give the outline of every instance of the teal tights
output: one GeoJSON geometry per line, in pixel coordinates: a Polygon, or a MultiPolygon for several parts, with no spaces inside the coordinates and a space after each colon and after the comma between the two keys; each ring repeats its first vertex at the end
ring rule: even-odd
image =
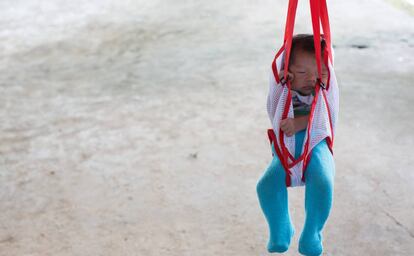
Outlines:
{"type": "MultiPolygon", "coordinates": [[[[335,166],[333,157],[327,145],[326,140],[323,140],[313,148],[311,159],[305,173],[305,209],[306,217],[304,227],[299,240],[299,252],[304,255],[312,256],[321,254],[323,250],[322,241],[322,230],[328,218],[332,204],[334,185],[335,166]]],[[[281,253],[287,251],[295,231],[291,221],[288,205],[288,194],[285,180],[286,174],[276,153],[272,144],[273,159],[267,169],[259,180],[256,187],[260,205],[269,227],[269,240],[267,246],[268,252],[277,252],[281,253]]],[[[295,159],[299,156],[301,151],[305,130],[295,133],[296,149],[295,159]]]]}

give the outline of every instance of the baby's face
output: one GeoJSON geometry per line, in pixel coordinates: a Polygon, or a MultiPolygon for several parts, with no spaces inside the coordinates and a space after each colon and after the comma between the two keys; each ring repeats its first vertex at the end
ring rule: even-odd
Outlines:
{"type": "MultiPolygon", "coordinates": [[[[302,50],[298,50],[295,55],[293,62],[290,66],[290,72],[293,73],[294,77],[293,81],[291,83],[291,88],[299,92],[303,95],[310,95],[314,90],[318,74],[315,56],[313,53],[306,52],[302,50]]],[[[326,67],[322,62],[322,82],[327,85],[328,72],[326,67]]]]}

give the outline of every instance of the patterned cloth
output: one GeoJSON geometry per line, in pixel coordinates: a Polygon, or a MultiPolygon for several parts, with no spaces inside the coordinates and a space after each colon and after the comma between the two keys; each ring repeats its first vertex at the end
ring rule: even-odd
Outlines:
{"type": "Polygon", "coordinates": [[[291,90],[292,96],[292,105],[293,103],[294,116],[299,116],[308,115],[310,112],[311,106],[314,96],[314,91],[311,95],[305,96],[300,95],[297,91],[291,90]]]}

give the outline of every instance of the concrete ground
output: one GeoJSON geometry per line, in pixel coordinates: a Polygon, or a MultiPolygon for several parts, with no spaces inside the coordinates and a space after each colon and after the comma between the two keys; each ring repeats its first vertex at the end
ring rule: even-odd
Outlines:
{"type": "MultiPolygon", "coordinates": [[[[268,229],[256,195],[256,184],[272,158],[265,130],[271,126],[266,111],[267,84],[271,60],[282,42],[287,0],[240,1],[176,1],[110,0],[68,1],[2,0],[0,7],[0,256],[40,255],[174,255],[269,255],[266,251],[268,229]]],[[[324,255],[414,255],[414,202],[411,196],[414,192],[414,120],[412,106],[414,99],[414,22],[411,1],[351,0],[347,1],[328,1],[336,58],[336,72],[340,87],[340,115],[334,148],[336,164],[334,204],[324,231],[324,255]]],[[[287,255],[298,255],[297,244],[304,218],[304,187],[289,189],[290,210],[297,231],[287,255]]],[[[308,5],[300,1],[295,32],[311,32],[308,5]]]]}

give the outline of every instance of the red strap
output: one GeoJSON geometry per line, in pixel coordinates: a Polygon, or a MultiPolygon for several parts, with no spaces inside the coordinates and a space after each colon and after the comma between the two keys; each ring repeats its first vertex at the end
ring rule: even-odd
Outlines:
{"type": "Polygon", "coordinates": [[[289,0],[288,9],[286,18],[285,31],[284,38],[284,42],[286,41],[289,35],[289,34],[293,35],[293,30],[295,21],[297,5],[298,0],[289,0]]]}
{"type": "Polygon", "coordinates": [[[277,144],[275,133],[274,133],[273,129],[268,129],[268,135],[270,143],[271,144],[273,142],[276,153],[278,157],[281,162],[282,166],[283,166],[286,173],[285,178],[285,182],[287,187],[290,187],[291,185],[291,173],[289,168],[287,167],[287,163],[285,162],[283,157],[281,153],[277,144]]]}
{"type": "Polygon", "coordinates": [[[312,21],[314,40],[315,52],[315,56],[317,65],[318,73],[318,77],[321,81],[322,80],[321,63],[321,47],[320,36],[321,38],[320,31],[320,15],[319,0],[310,0],[310,5],[312,21]]]}
{"type": "Polygon", "coordinates": [[[333,64],[333,61],[331,49],[331,36],[329,20],[328,12],[326,2],[325,0],[321,0],[320,3],[320,17],[324,34],[325,39],[326,43],[328,54],[332,64],[333,64]]]}
{"type": "Polygon", "coordinates": [[[278,72],[278,68],[276,63],[277,59],[284,50],[284,46],[282,46],[279,50],[275,56],[275,57],[272,63],[272,69],[275,80],[278,85],[281,82],[280,79],[278,72]]]}
{"type": "Polygon", "coordinates": [[[325,48],[324,57],[324,63],[327,69],[328,73],[327,83],[326,86],[326,90],[329,90],[330,84],[330,80],[331,76],[329,66],[328,60],[328,56],[330,51],[328,53],[328,47],[325,48]]]}
{"type": "Polygon", "coordinates": [[[323,96],[325,101],[325,105],[328,113],[328,117],[331,131],[332,140],[330,140],[330,143],[332,147],[333,145],[334,138],[334,134],[333,127],[331,117],[331,113],[328,102],[326,94],[326,91],[323,91],[323,96]]]}
{"type": "Polygon", "coordinates": [[[284,78],[286,82],[288,79],[287,74],[288,76],[288,71],[289,61],[291,50],[292,40],[294,28],[296,13],[298,0],[289,0],[288,12],[287,15],[285,29],[284,41],[286,52],[285,50],[284,71],[284,78]]]}

